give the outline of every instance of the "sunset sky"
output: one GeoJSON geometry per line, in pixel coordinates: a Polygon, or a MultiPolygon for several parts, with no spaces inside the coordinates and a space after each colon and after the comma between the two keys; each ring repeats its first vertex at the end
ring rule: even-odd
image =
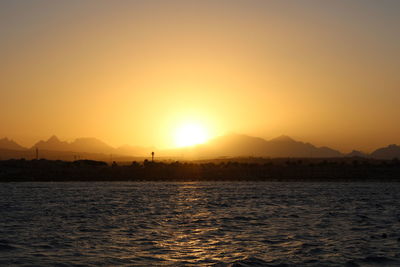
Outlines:
{"type": "Polygon", "coordinates": [[[356,149],[368,151],[400,141],[400,0],[270,1],[201,0],[161,1],[74,1],[27,1],[1,0],[0,5],[0,106],[0,138],[6,136],[14,139],[23,145],[30,146],[39,139],[45,139],[54,134],[67,141],[79,137],[96,137],[114,146],[126,144],[167,148],[179,145],[174,139],[181,128],[190,125],[201,126],[208,138],[231,132],[241,133],[268,139],[285,134],[297,139],[346,151],[356,149]]]}

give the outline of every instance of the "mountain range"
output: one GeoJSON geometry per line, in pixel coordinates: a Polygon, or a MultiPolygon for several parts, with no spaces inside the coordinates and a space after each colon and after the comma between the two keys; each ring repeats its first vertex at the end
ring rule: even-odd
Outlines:
{"type": "Polygon", "coordinates": [[[2,138],[1,140],[0,138],[0,149],[13,150],[19,151],[27,149],[18,144],[14,141],[10,139],[6,138],[2,138]]]}
{"type": "Polygon", "coordinates": [[[283,135],[279,137],[269,140],[251,136],[238,134],[229,134],[215,138],[204,144],[191,147],[163,150],[157,150],[152,147],[139,147],[126,145],[115,148],[95,138],[78,138],[71,142],[62,141],[54,135],[47,140],[42,140],[33,145],[31,148],[25,148],[10,139],[6,138],[0,139],[0,158],[16,158],[20,157],[31,158],[35,157],[34,151],[39,150],[42,157],[56,159],[71,160],[77,157],[82,157],[101,160],[108,160],[112,154],[115,159],[124,159],[129,160],[133,157],[148,157],[152,151],[156,151],[157,156],[165,158],[206,159],[225,157],[269,157],[273,158],[286,157],[309,158],[325,158],[350,157],[367,157],[379,159],[387,159],[400,158],[400,146],[396,145],[390,145],[384,148],[380,148],[369,154],[354,150],[348,154],[344,154],[338,151],[328,147],[317,147],[312,144],[295,140],[288,136],[283,135]]]}
{"type": "Polygon", "coordinates": [[[163,154],[168,155],[183,156],[186,158],[206,158],[229,157],[244,157],[248,156],[259,157],[269,157],[273,158],[282,157],[300,157],[304,158],[313,157],[319,157],[328,158],[341,157],[344,155],[338,151],[325,147],[317,147],[309,143],[305,143],[297,141],[285,135],[272,139],[268,141],[261,138],[237,134],[231,134],[215,138],[204,144],[186,148],[162,151],[163,154]]]}
{"type": "Polygon", "coordinates": [[[155,148],[149,148],[132,146],[126,145],[119,147],[115,148],[98,139],[94,138],[78,138],[71,142],[61,141],[54,135],[45,141],[42,140],[33,145],[32,150],[37,148],[40,150],[69,152],[86,153],[111,154],[129,156],[144,156],[149,154],[155,148]]]}

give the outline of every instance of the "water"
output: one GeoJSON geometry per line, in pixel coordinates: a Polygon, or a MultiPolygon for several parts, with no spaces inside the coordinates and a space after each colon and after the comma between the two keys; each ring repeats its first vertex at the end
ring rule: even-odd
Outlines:
{"type": "Polygon", "coordinates": [[[0,265],[53,266],[96,266],[100,265],[115,266],[241,266],[377,266],[400,266],[400,184],[392,183],[239,183],[210,182],[206,183],[14,183],[0,184],[0,265]]]}

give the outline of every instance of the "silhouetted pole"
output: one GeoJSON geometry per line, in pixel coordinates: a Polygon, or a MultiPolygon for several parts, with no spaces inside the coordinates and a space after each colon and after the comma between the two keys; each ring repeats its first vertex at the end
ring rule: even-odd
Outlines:
{"type": "Polygon", "coordinates": [[[152,162],[154,162],[154,154],[156,153],[152,152],[151,151],[152,158],[152,162]]]}
{"type": "Polygon", "coordinates": [[[36,148],[36,160],[40,159],[39,158],[39,151],[37,147],[36,148]]]}

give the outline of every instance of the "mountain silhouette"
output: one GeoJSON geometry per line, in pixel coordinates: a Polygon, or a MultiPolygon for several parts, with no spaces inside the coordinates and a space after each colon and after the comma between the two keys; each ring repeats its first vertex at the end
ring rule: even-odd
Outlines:
{"type": "Polygon", "coordinates": [[[238,134],[231,134],[219,137],[218,137],[205,144],[189,148],[185,148],[175,151],[175,155],[180,155],[193,158],[199,157],[197,158],[229,157],[243,157],[247,156],[262,157],[321,157],[326,158],[341,157],[344,155],[338,151],[337,151],[327,147],[317,147],[309,143],[297,141],[287,136],[283,135],[268,141],[261,138],[238,134]]]}
{"type": "Polygon", "coordinates": [[[0,139],[0,149],[14,150],[19,151],[25,150],[27,149],[18,144],[14,141],[5,137],[5,138],[0,139]]]}
{"type": "Polygon", "coordinates": [[[357,150],[353,150],[353,151],[345,155],[348,157],[358,157],[365,158],[369,157],[369,155],[363,152],[357,150]]]}
{"type": "Polygon", "coordinates": [[[102,160],[119,159],[128,161],[133,160],[137,157],[149,157],[152,151],[156,151],[156,156],[161,158],[208,159],[228,157],[259,157],[282,158],[288,157],[311,158],[358,157],[381,159],[386,159],[400,158],[400,146],[396,145],[390,145],[386,147],[380,148],[369,154],[354,150],[350,153],[344,154],[328,147],[317,147],[312,144],[295,140],[288,136],[284,135],[268,140],[262,138],[239,134],[229,134],[223,136],[217,137],[204,144],[189,147],[164,150],[158,150],[153,147],[148,147],[132,146],[126,145],[115,148],[96,138],[78,138],[71,142],[61,141],[57,136],[53,135],[49,139],[39,141],[30,149],[25,148],[9,138],[4,138],[0,139],[0,158],[26,158],[30,159],[35,158],[35,148],[39,149],[39,156],[47,158],[71,160],[77,158],[97,159],[102,160]]]}
{"type": "Polygon", "coordinates": [[[270,141],[277,142],[294,142],[296,141],[292,138],[286,135],[282,135],[280,136],[279,136],[270,140],[270,141]]]}
{"type": "Polygon", "coordinates": [[[109,154],[115,152],[115,149],[111,146],[100,140],[95,138],[79,138],[77,139],[76,139],[71,143],[69,145],[71,151],[80,152],[101,153],[109,154]]]}
{"type": "Polygon", "coordinates": [[[78,138],[71,142],[61,141],[54,135],[44,142],[43,140],[38,142],[32,147],[33,149],[37,148],[41,150],[58,151],[82,152],[91,153],[102,153],[107,154],[114,153],[115,149],[104,142],[98,139],[94,138],[78,138]]]}
{"type": "Polygon", "coordinates": [[[393,144],[383,148],[380,148],[371,153],[371,157],[379,159],[391,159],[396,158],[400,159],[400,146],[393,144]]]}
{"type": "Polygon", "coordinates": [[[42,140],[36,143],[32,148],[33,149],[37,148],[41,150],[60,151],[71,151],[70,148],[69,143],[64,141],[60,141],[57,136],[53,135],[48,140],[44,141],[42,140]]]}
{"type": "MultiPolygon", "coordinates": [[[[49,139],[44,141],[42,140],[36,143],[31,149],[35,149],[37,148],[41,151],[52,151],[51,155],[57,155],[56,151],[57,152],[61,152],[57,154],[63,155],[63,159],[67,154],[64,152],[69,152],[80,155],[84,153],[89,154],[102,154],[107,155],[107,158],[109,158],[111,154],[117,156],[148,156],[150,152],[154,150],[154,148],[147,148],[136,146],[130,146],[126,145],[116,148],[113,147],[98,139],[89,137],[83,138],[78,138],[71,142],[61,141],[57,136],[53,135],[49,139]]],[[[99,155],[90,155],[92,156],[96,156],[97,159],[99,155]]],[[[48,155],[50,153],[45,153],[48,155]]]]}

